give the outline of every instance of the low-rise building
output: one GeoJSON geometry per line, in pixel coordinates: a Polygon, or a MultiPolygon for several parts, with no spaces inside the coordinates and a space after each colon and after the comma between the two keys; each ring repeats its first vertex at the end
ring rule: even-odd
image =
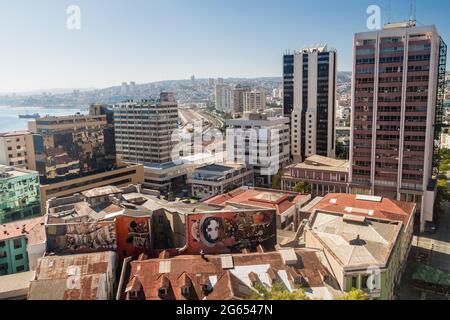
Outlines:
{"type": "Polygon", "coordinates": [[[232,205],[241,208],[258,208],[275,209],[276,213],[277,229],[290,229],[297,230],[300,221],[298,221],[299,209],[308,203],[311,199],[311,195],[307,195],[291,192],[270,189],[241,187],[233,191],[216,196],[206,200],[205,203],[215,205],[219,205],[223,206],[232,205]]]}
{"type": "Polygon", "coordinates": [[[34,150],[33,137],[31,132],[27,131],[17,131],[13,132],[0,133],[0,165],[12,166],[26,169],[30,169],[34,170],[35,165],[34,150]]]}
{"type": "Polygon", "coordinates": [[[416,206],[415,204],[391,200],[386,198],[344,194],[330,194],[325,197],[313,208],[309,223],[305,229],[305,236],[306,247],[318,249],[323,251],[342,290],[349,291],[353,288],[364,290],[372,299],[390,300],[394,298],[396,289],[400,282],[411,246],[416,206]]]}
{"type": "Polygon", "coordinates": [[[44,255],[46,247],[46,239],[44,223],[44,217],[33,218],[33,219],[18,221],[0,225],[0,276],[33,270],[35,270],[37,264],[37,260],[44,255]]]}
{"type": "Polygon", "coordinates": [[[28,300],[113,300],[116,287],[116,274],[118,265],[116,252],[108,251],[106,252],[73,255],[57,256],[47,256],[39,260],[39,262],[34,279],[31,281],[28,293],[28,300]]]}
{"type": "Polygon", "coordinates": [[[258,246],[258,252],[251,252],[245,251],[239,254],[221,255],[199,255],[177,256],[171,257],[167,252],[163,252],[158,259],[141,259],[131,262],[126,276],[119,281],[124,284],[119,290],[118,298],[128,300],[237,300],[248,299],[258,294],[258,286],[269,288],[274,284],[278,283],[291,293],[301,287],[308,297],[329,300],[340,295],[339,288],[322,253],[316,250],[302,249],[282,249],[272,252],[264,252],[263,248],[258,246]]]}
{"type": "Polygon", "coordinates": [[[194,170],[194,171],[188,178],[187,182],[191,187],[192,195],[197,198],[204,199],[220,194],[228,192],[242,186],[254,186],[254,173],[252,169],[248,169],[246,166],[237,164],[227,164],[213,164],[200,167],[194,170]]]}
{"type": "Polygon", "coordinates": [[[316,155],[314,155],[306,159],[303,163],[299,163],[288,166],[283,172],[282,181],[282,190],[292,191],[297,184],[303,182],[311,186],[311,194],[314,196],[323,196],[329,193],[348,193],[349,189],[349,162],[345,160],[339,160],[316,155]]]}
{"type": "Polygon", "coordinates": [[[36,172],[23,169],[0,165],[0,223],[5,223],[33,217],[41,214],[39,180],[37,171],[36,172]]]}

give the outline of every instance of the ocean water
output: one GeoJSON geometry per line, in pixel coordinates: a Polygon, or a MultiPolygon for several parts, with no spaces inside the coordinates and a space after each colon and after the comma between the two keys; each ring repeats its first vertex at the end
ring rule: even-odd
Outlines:
{"type": "Polygon", "coordinates": [[[56,116],[72,115],[78,112],[85,114],[89,112],[78,108],[56,108],[34,107],[20,107],[0,106],[0,132],[19,131],[28,129],[28,122],[34,119],[19,119],[19,115],[32,114],[37,113],[43,116],[47,115],[56,116]]]}

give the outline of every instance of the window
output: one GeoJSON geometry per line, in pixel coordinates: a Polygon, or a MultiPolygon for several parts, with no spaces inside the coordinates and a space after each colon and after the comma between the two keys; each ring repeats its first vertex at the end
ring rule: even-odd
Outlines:
{"type": "Polygon", "coordinates": [[[25,271],[25,267],[23,265],[21,266],[17,266],[16,271],[19,272],[25,271]]]}
{"type": "Polygon", "coordinates": [[[19,254],[15,256],[15,260],[18,261],[23,259],[23,254],[19,254]]]}
{"type": "Polygon", "coordinates": [[[6,258],[7,257],[7,253],[5,252],[0,252],[0,260],[2,258],[6,258]]]}
{"type": "Polygon", "coordinates": [[[18,249],[22,248],[22,239],[16,239],[13,241],[14,249],[18,249]]]}
{"type": "Polygon", "coordinates": [[[362,278],[361,283],[361,287],[362,289],[366,289],[368,288],[367,284],[368,284],[369,275],[364,275],[362,278]]]}
{"type": "Polygon", "coordinates": [[[8,269],[8,264],[0,264],[0,272],[3,271],[7,271],[8,269]]]}
{"type": "Polygon", "coordinates": [[[352,279],[352,290],[353,288],[355,289],[359,288],[357,287],[358,283],[357,285],[358,276],[353,276],[352,279]]]}
{"type": "Polygon", "coordinates": [[[0,241],[0,248],[7,246],[6,245],[5,241],[0,241]]]}

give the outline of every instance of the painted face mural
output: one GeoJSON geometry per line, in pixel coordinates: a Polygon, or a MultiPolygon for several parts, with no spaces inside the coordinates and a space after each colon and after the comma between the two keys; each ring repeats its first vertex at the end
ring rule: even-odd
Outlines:
{"type": "Polygon", "coordinates": [[[191,237],[188,237],[186,253],[197,254],[201,251],[208,253],[220,253],[237,252],[244,248],[251,248],[256,246],[262,244],[268,247],[274,245],[276,238],[276,229],[275,216],[274,212],[268,211],[263,212],[257,211],[249,211],[245,212],[227,212],[216,214],[204,214],[190,215],[188,221],[188,226],[191,237]]]}

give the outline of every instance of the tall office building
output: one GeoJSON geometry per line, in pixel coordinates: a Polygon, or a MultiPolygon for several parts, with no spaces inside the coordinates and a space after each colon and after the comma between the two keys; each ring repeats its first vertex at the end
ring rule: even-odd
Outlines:
{"type": "Polygon", "coordinates": [[[244,112],[261,112],[265,111],[266,107],[266,95],[264,89],[259,89],[261,90],[253,90],[249,92],[245,92],[243,97],[244,101],[244,112]]]}
{"type": "Polygon", "coordinates": [[[350,179],[353,192],[390,197],[399,200],[416,203],[421,214],[420,225],[422,232],[427,222],[433,221],[433,206],[435,199],[435,185],[433,181],[433,153],[441,128],[447,47],[441,38],[435,26],[417,26],[413,20],[405,23],[389,24],[379,31],[359,33],[354,36],[354,75],[353,84],[351,146],[350,158],[351,162],[350,179]]]}
{"type": "Polygon", "coordinates": [[[291,154],[295,162],[302,161],[313,155],[318,155],[333,158],[335,157],[335,108],[336,104],[337,58],[336,50],[328,50],[326,46],[320,47],[305,48],[294,54],[294,87],[293,94],[294,108],[291,115],[291,154]]]}
{"type": "Polygon", "coordinates": [[[175,142],[172,141],[172,134],[178,126],[178,108],[176,100],[173,94],[165,93],[161,93],[160,99],[148,100],[144,100],[137,102],[132,101],[119,104],[114,107],[114,115],[116,148],[119,159],[127,162],[160,164],[171,162],[171,152],[175,142]]]}
{"type": "Polygon", "coordinates": [[[216,84],[215,91],[215,96],[216,110],[227,113],[231,112],[231,88],[229,85],[225,84],[216,84]]]}
{"type": "Polygon", "coordinates": [[[285,117],[290,117],[294,108],[294,59],[295,55],[290,53],[286,53],[283,57],[283,112],[285,117]]]}

